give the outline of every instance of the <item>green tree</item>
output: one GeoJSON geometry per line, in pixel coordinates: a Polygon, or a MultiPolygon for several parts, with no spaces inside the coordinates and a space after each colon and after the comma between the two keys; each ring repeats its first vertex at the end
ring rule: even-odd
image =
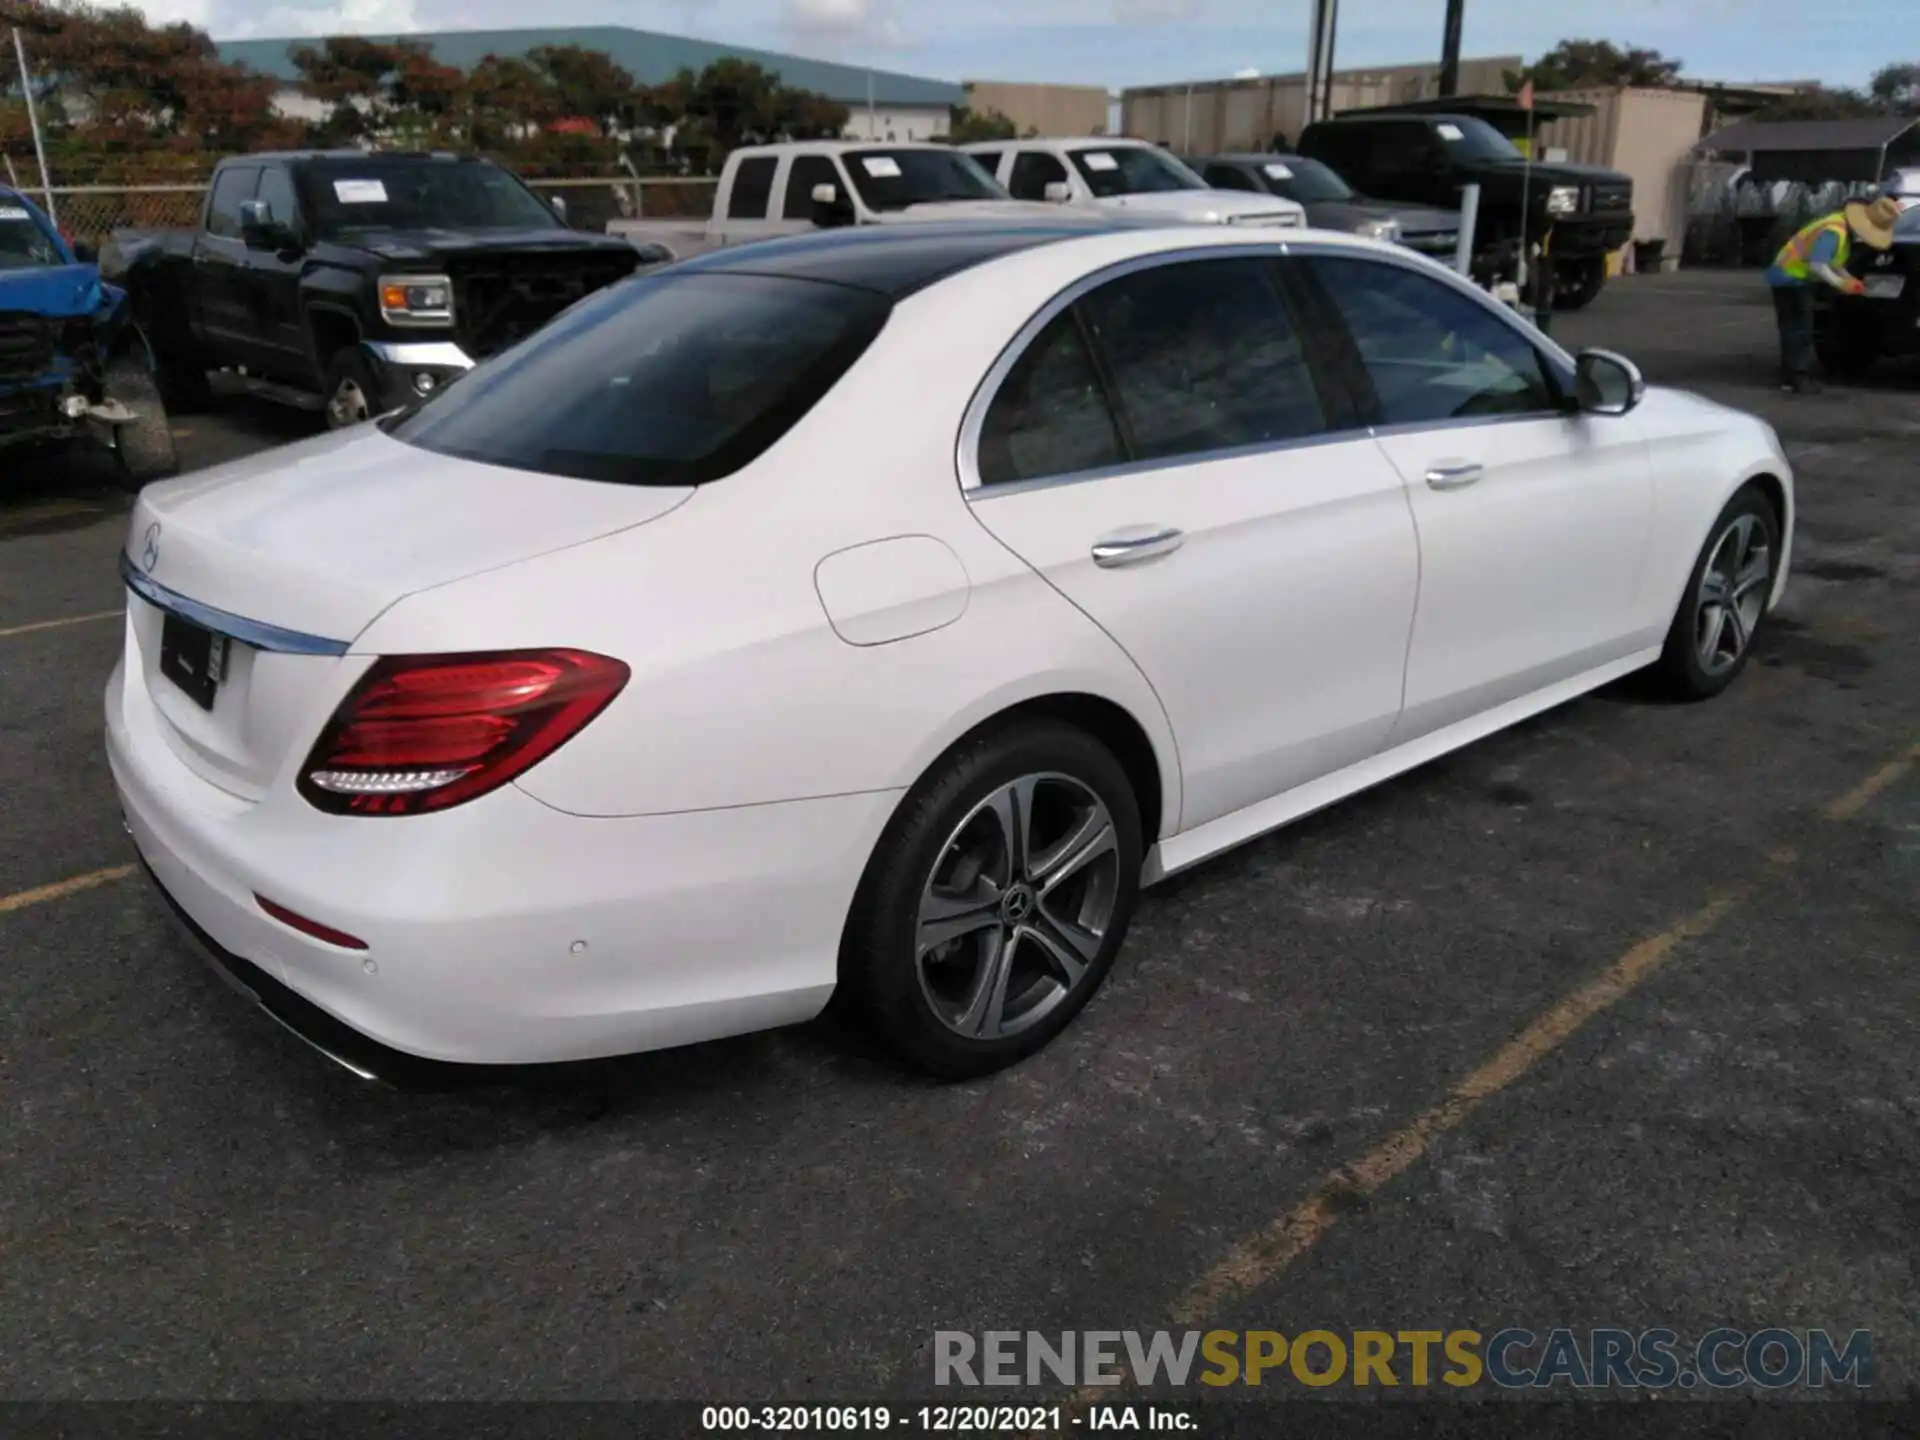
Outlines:
{"type": "Polygon", "coordinates": [[[977,111],[964,104],[951,107],[948,137],[951,143],[958,145],[986,141],[1010,140],[1016,138],[1018,132],[1015,123],[1003,113],[995,109],[977,111]]]}
{"type": "Polygon", "coordinates": [[[551,109],[557,118],[580,118],[593,122],[605,138],[632,131],[638,122],[641,99],[634,76],[604,53],[573,46],[542,46],[529,52],[527,62],[549,91],[551,109]]]}
{"type": "Polygon", "coordinates": [[[1873,97],[1856,89],[1819,86],[1782,97],[1755,114],[1754,119],[1766,122],[1804,120],[1831,120],[1866,118],[1886,113],[1873,97]]]}
{"type": "Polygon", "coordinates": [[[849,113],[846,107],[816,93],[783,85],[776,74],[753,63],[729,57],[714,62],[698,73],[684,67],[673,80],[647,90],[636,107],[640,120],[659,133],[672,132],[672,155],[688,168],[706,171],[717,169],[732,150],[743,145],[784,140],[837,138],[844,133],[849,113]]]}
{"type": "Polygon", "coordinates": [[[1677,83],[1684,62],[1648,48],[1623,48],[1607,40],[1563,39],[1532,65],[1517,72],[1507,72],[1505,78],[1510,93],[1530,79],[1539,91],[1548,91],[1619,86],[1662,87],[1677,83]]]}
{"type": "Polygon", "coordinates": [[[1890,113],[1920,117],[1920,61],[1889,64],[1876,73],[1870,82],[1869,92],[1874,102],[1890,113]]]}

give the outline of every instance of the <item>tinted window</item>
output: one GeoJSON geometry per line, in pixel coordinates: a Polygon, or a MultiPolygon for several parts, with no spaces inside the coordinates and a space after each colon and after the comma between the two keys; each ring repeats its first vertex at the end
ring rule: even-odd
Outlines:
{"type": "Polygon", "coordinates": [[[294,225],[297,221],[299,212],[290,175],[282,166],[269,166],[262,170],[255,198],[269,204],[273,221],[283,225],[294,225]]]}
{"type": "Polygon", "coordinates": [[[313,162],[302,169],[301,183],[306,212],[315,231],[323,237],[375,230],[412,231],[431,229],[565,229],[552,208],[506,171],[488,162],[368,156],[361,160],[313,162]]]}
{"type": "Polygon", "coordinates": [[[1432,134],[1445,146],[1448,153],[1458,158],[1481,160],[1522,160],[1522,154],[1509,139],[1487,122],[1477,118],[1463,116],[1435,123],[1432,134]]]}
{"type": "Polygon", "coordinates": [[[1254,180],[1237,167],[1225,165],[1210,165],[1203,171],[1203,179],[1216,188],[1243,191],[1257,191],[1258,187],[1254,180]]]}
{"type": "Polygon", "coordinates": [[[1258,258],[1169,264],[1122,277],[1093,292],[1081,302],[1093,338],[1109,368],[1137,459],[1160,458],[1291,439],[1323,431],[1327,424],[1298,340],[1274,287],[1272,263],[1258,258]]]}
{"type": "Polygon", "coordinates": [[[51,236],[25,205],[7,195],[0,194],[0,269],[19,269],[57,266],[66,263],[51,236]]]}
{"type": "Polygon", "coordinates": [[[1173,157],[1160,150],[1141,146],[1121,146],[1110,149],[1084,149],[1070,152],[1074,164],[1094,194],[1103,197],[1140,193],[1194,190],[1208,188],[1199,176],[1173,157]]]}
{"type": "Polygon", "coordinates": [[[811,218],[813,209],[811,194],[816,185],[833,185],[843,200],[851,201],[840,175],[829,156],[804,154],[794,156],[791,161],[783,202],[782,218],[806,220],[811,218]]]}
{"type": "Polygon", "coordinates": [[[257,166],[239,166],[221,171],[215,180],[207,214],[206,229],[210,235],[237,238],[241,235],[239,207],[242,201],[253,198],[259,172],[257,166]]]}
{"type": "Polygon", "coordinates": [[[769,156],[743,160],[737,168],[729,201],[727,219],[763,219],[768,215],[778,158],[769,156]]]}
{"type": "Polygon", "coordinates": [[[1038,151],[1026,151],[1016,154],[1007,188],[1015,199],[1041,201],[1046,200],[1045,187],[1052,183],[1067,183],[1069,174],[1063,163],[1049,153],[1038,151]]]}
{"type": "Polygon", "coordinates": [[[891,308],[879,294],[846,286],[777,277],[663,271],[592,295],[516,347],[485,363],[390,429],[394,437],[420,448],[502,466],[584,479],[644,485],[699,484],[733,472],[767,450],[827,392],[877,335],[891,308]]]}
{"type": "Polygon", "coordinates": [[[868,208],[878,212],[899,211],[916,204],[950,201],[1003,200],[1007,195],[971,154],[941,149],[855,150],[844,156],[850,178],[868,208]]]}
{"type": "Polygon", "coordinates": [[[1558,411],[1557,401],[1538,352],[1520,333],[1475,300],[1442,282],[1397,266],[1364,260],[1315,258],[1308,262],[1345,318],[1378,397],[1384,424],[1423,423],[1462,417],[1558,411]]]}
{"type": "Polygon", "coordinates": [[[999,172],[999,167],[1003,151],[987,151],[969,152],[979,165],[991,175],[997,176],[999,172]]]}
{"type": "Polygon", "coordinates": [[[1122,463],[1126,458],[1113,418],[1073,311],[1068,310],[1051,321],[1008,372],[984,419],[977,463],[983,484],[990,485],[1025,479],[1072,474],[1122,463]]]}
{"type": "Polygon", "coordinates": [[[1275,193],[1301,203],[1338,202],[1355,199],[1354,192],[1334,171],[1317,161],[1299,156],[1286,156],[1263,162],[1262,166],[1269,188],[1275,193]]]}

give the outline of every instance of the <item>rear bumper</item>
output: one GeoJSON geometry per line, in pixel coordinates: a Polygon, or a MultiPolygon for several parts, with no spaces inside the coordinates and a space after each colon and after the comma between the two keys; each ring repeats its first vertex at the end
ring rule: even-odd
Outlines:
{"type": "Polygon", "coordinates": [[[1816,339],[1850,345],[1871,344],[1878,355],[1903,356],[1920,353],[1920,276],[1907,280],[1908,294],[1900,298],[1817,297],[1815,317],[1816,339]]]}
{"type": "Polygon", "coordinates": [[[258,803],[235,798],[205,781],[174,755],[139,670],[120,665],[106,691],[107,752],[130,834],[157,884],[216,963],[277,1019],[358,1072],[406,1082],[449,1074],[443,1066],[521,1066],[589,1059],[686,1044],[807,1020],[824,1006],[835,983],[840,935],[858,878],[897,797],[887,793],[663,816],[587,820],[554,810],[512,786],[442,814],[395,820],[321,816],[281,780],[258,803]],[[258,895],[367,943],[355,951],[309,937],[266,915],[258,895]]]}

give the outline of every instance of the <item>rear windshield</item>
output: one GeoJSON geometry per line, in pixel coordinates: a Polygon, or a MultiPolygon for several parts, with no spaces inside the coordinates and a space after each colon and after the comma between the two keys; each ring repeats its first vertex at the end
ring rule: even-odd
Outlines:
{"type": "Polygon", "coordinates": [[[390,435],[422,449],[495,465],[595,481],[666,487],[705,483],[738,470],[769,448],[826,394],[878,334],[890,311],[890,302],[877,293],[833,284],[773,276],[663,272],[615,285],[582,302],[521,344],[480,366],[425,405],[391,424],[390,435]]]}
{"type": "Polygon", "coordinates": [[[0,195],[0,269],[40,268],[62,265],[65,261],[50,235],[25,205],[7,196],[0,195]]]}
{"type": "Polygon", "coordinates": [[[429,229],[566,228],[554,211],[508,172],[488,162],[369,156],[366,160],[314,162],[302,168],[303,200],[318,235],[325,237],[377,230],[412,231],[429,229]]]}
{"type": "Polygon", "coordinates": [[[899,211],[915,204],[951,201],[1003,200],[1011,197],[972,155],[956,151],[909,149],[854,150],[845,156],[848,171],[863,201],[875,212],[899,211]]]}

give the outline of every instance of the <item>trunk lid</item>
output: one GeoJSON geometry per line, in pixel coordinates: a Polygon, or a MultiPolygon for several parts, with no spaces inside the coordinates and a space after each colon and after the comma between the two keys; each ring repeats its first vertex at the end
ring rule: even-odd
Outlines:
{"type": "Polygon", "coordinates": [[[134,593],[128,608],[148,691],[176,753],[203,778],[238,796],[257,798],[295,747],[305,746],[343,685],[342,666],[357,673],[365,662],[343,653],[375,617],[404,596],[656,519],[680,505],[693,491],[597,483],[488,466],[415,449],[364,425],[142,490],[131,517],[124,561],[134,593]],[[163,604],[229,639],[210,709],[162,669],[163,604]]]}

